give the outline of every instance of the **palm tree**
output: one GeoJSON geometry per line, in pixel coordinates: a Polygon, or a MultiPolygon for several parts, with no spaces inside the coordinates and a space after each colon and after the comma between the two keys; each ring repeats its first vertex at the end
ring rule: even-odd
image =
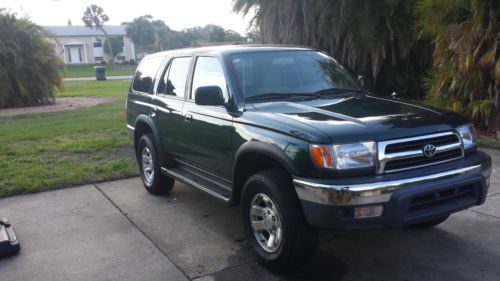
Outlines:
{"type": "MultiPolygon", "coordinates": [[[[108,35],[104,27],[104,25],[108,20],[109,22],[109,17],[105,14],[104,10],[99,6],[95,4],[91,4],[91,5],[87,7],[82,18],[82,20],[87,27],[97,29],[95,30],[101,31],[104,36],[108,35]]],[[[110,40],[105,40],[108,41],[108,49],[110,50],[113,48],[110,44],[110,40]]],[[[113,57],[110,62],[113,63],[113,57]]]]}
{"type": "Polygon", "coordinates": [[[11,107],[29,106],[49,103],[54,100],[54,92],[57,87],[61,88],[61,83],[62,63],[56,54],[53,47],[46,39],[51,37],[40,26],[36,25],[26,18],[18,18],[13,14],[0,10],[0,54],[0,108],[11,107]]]}
{"type": "Polygon", "coordinates": [[[445,97],[454,109],[463,109],[484,128],[488,127],[492,130],[500,131],[500,2],[496,0],[467,0],[457,1],[419,0],[417,4],[417,10],[422,37],[431,39],[435,44],[435,49],[433,54],[434,68],[427,85],[432,95],[445,97]]]}
{"type": "Polygon", "coordinates": [[[328,52],[355,73],[371,76],[375,83],[375,90],[382,93],[390,93],[394,91],[402,92],[408,96],[416,96],[420,95],[419,77],[423,75],[429,64],[429,45],[424,42],[418,44],[414,29],[413,0],[394,0],[390,1],[372,0],[266,0],[233,0],[233,10],[247,14],[254,8],[256,13],[253,23],[260,27],[263,43],[296,44],[311,46],[328,52]]]}

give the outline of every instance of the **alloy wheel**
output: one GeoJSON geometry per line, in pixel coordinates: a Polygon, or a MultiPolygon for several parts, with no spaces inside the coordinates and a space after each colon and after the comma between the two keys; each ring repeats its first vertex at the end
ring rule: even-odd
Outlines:
{"type": "Polygon", "coordinates": [[[150,150],[147,146],[143,148],[142,155],[142,166],[143,174],[145,179],[147,183],[152,183],[154,179],[154,165],[152,155],[150,150]]]}
{"type": "Polygon", "coordinates": [[[281,245],[283,237],[283,230],[279,213],[276,204],[266,195],[262,193],[258,193],[253,198],[250,205],[250,222],[256,239],[261,248],[270,253],[278,251],[281,245]]]}

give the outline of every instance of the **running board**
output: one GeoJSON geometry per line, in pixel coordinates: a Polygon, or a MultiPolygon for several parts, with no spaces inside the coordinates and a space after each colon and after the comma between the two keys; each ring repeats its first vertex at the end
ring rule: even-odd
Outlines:
{"type": "Polygon", "coordinates": [[[214,182],[204,178],[198,176],[184,169],[180,168],[175,168],[167,169],[162,166],[162,172],[175,179],[192,186],[197,188],[215,197],[222,200],[227,203],[231,199],[232,191],[229,189],[214,182]]]}

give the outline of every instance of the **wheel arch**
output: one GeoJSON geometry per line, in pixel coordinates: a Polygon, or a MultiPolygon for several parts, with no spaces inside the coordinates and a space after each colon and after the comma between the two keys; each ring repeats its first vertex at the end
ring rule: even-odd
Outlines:
{"type": "Polygon", "coordinates": [[[136,152],[137,150],[138,142],[142,135],[150,133],[153,135],[154,144],[158,155],[157,155],[161,166],[164,166],[164,153],[163,148],[160,141],[160,137],[154,122],[151,117],[144,115],[139,115],[135,121],[134,132],[134,148],[136,152]]]}
{"type": "Polygon", "coordinates": [[[292,160],[277,146],[272,144],[255,141],[251,141],[241,145],[236,154],[233,169],[233,193],[230,203],[233,205],[239,204],[243,187],[249,177],[258,172],[271,169],[280,169],[285,171],[290,175],[299,174],[292,160]]]}

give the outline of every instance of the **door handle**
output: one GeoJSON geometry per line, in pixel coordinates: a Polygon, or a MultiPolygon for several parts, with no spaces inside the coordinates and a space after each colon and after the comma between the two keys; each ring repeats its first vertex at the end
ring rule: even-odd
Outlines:
{"type": "Polygon", "coordinates": [[[192,122],[193,118],[193,115],[191,114],[186,114],[185,117],[185,121],[188,122],[192,122]]]}

